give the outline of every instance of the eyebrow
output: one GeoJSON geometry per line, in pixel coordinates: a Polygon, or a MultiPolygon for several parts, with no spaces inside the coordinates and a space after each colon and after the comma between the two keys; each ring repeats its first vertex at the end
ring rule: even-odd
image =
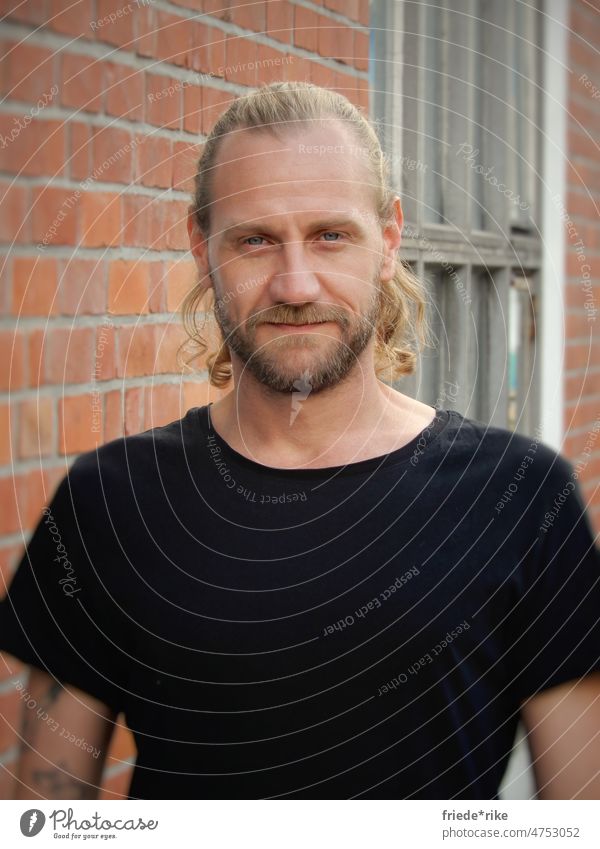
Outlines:
{"type": "MultiPolygon", "coordinates": [[[[234,236],[240,236],[246,234],[255,234],[259,232],[272,233],[271,227],[262,225],[259,221],[256,222],[227,222],[225,227],[221,230],[221,234],[224,239],[228,239],[234,236]]],[[[366,233],[359,219],[351,217],[340,217],[330,218],[324,218],[318,219],[310,223],[310,228],[314,230],[325,229],[352,228],[359,231],[362,234],[366,233]]]]}

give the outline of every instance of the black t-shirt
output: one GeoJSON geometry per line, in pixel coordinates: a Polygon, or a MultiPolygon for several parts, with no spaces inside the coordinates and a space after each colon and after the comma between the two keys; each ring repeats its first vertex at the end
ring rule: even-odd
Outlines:
{"type": "Polygon", "coordinates": [[[600,668],[600,560],[573,466],[544,443],[437,408],[434,422],[406,446],[381,457],[324,469],[288,470],[265,467],[232,450],[212,429],[208,405],[168,425],[114,441],[77,459],[42,517],[0,610],[1,648],[92,694],[125,715],[138,749],[130,798],[495,798],[513,742],[521,701],[534,693],[600,668]]]}

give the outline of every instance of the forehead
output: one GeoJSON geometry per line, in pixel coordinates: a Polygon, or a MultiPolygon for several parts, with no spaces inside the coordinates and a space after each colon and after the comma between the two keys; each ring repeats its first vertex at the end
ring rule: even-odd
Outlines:
{"type": "Polygon", "coordinates": [[[239,218],[290,213],[296,209],[324,210],[349,206],[368,209],[374,208],[376,194],[368,153],[351,130],[338,121],[333,120],[311,126],[304,125],[276,134],[264,130],[245,129],[230,134],[221,142],[211,180],[211,218],[213,222],[224,215],[230,217],[232,210],[239,218]]]}

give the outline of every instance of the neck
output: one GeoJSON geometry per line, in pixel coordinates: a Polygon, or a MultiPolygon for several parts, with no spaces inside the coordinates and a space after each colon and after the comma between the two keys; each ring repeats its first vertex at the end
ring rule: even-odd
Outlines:
{"type": "Polygon", "coordinates": [[[333,387],[317,392],[303,391],[301,382],[298,390],[291,393],[276,392],[265,387],[246,371],[239,375],[234,361],[234,390],[211,407],[211,417],[216,431],[232,448],[261,464],[283,468],[315,468],[355,462],[368,456],[375,456],[407,441],[424,426],[424,411],[432,410],[392,389],[377,378],[371,361],[368,365],[360,361],[345,379],[333,387]]]}

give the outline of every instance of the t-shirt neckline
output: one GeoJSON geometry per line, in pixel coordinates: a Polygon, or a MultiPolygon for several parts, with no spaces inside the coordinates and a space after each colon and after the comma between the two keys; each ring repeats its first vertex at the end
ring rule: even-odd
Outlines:
{"type": "Polygon", "coordinates": [[[229,445],[213,427],[210,412],[211,403],[195,408],[200,428],[207,438],[212,438],[217,440],[223,454],[228,456],[230,462],[251,472],[261,475],[268,475],[279,478],[284,477],[321,479],[319,478],[342,475],[371,474],[379,469],[400,465],[407,463],[414,457],[414,466],[421,459],[427,448],[431,446],[448,425],[453,411],[436,406],[434,419],[411,440],[403,446],[390,452],[370,458],[337,466],[327,466],[309,469],[276,467],[264,465],[245,456],[229,445]]]}

